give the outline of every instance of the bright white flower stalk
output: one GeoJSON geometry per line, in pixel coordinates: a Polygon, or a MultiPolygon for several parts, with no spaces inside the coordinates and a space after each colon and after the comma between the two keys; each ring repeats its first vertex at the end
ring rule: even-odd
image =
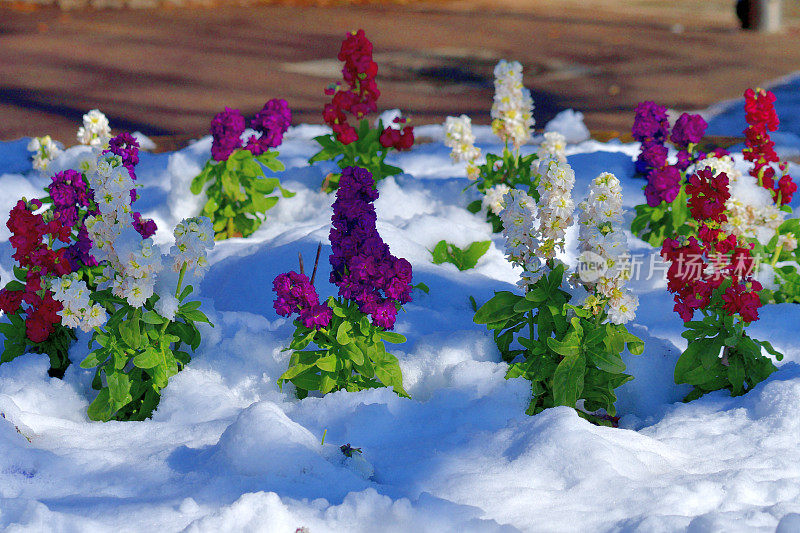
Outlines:
{"type": "Polygon", "coordinates": [[[500,215],[500,214],[504,207],[504,197],[511,189],[508,185],[501,183],[489,188],[486,192],[481,202],[483,208],[496,215],[500,215]]]}
{"type": "Polygon", "coordinates": [[[452,149],[450,156],[454,162],[466,162],[467,177],[471,180],[476,180],[480,172],[477,162],[480,157],[481,153],[480,149],[474,146],[475,139],[471,127],[471,119],[465,115],[458,117],[448,116],[445,123],[445,145],[452,149]]]}
{"type": "MultiPolygon", "coordinates": [[[[749,175],[744,175],[735,168],[732,158],[728,155],[721,157],[709,157],[696,163],[696,169],[702,169],[708,167],[713,171],[714,175],[724,172],[729,178],[729,188],[731,195],[726,204],[726,213],[728,220],[721,228],[724,232],[745,238],[756,238],[760,243],[765,245],[774,237],[780,226],[784,221],[786,214],[776,206],[769,192],[758,185],[754,177],[749,175]]],[[[797,247],[791,238],[783,238],[789,248],[782,248],[790,251],[797,247]]]]}
{"type": "Polygon", "coordinates": [[[495,83],[495,92],[493,105],[491,110],[492,124],[492,131],[505,143],[512,143],[516,150],[531,139],[531,130],[535,122],[533,115],[533,101],[529,91],[523,87],[522,66],[517,61],[509,62],[501,60],[494,69],[495,83]]]}
{"type": "Polygon", "coordinates": [[[517,285],[527,292],[528,288],[541,276],[542,263],[535,251],[539,246],[539,232],[537,226],[537,207],[534,199],[529,196],[522,190],[510,189],[503,199],[503,209],[498,213],[503,223],[503,233],[506,240],[506,257],[510,262],[523,269],[523,275],[517,285]]]}
{"type": "Polygon", "coordinates": [[[99,215],[87,217],[86,226],[90,237],[93,242],[92,253],[99,262],[105,261],[107,265],[100,280],[100,286],[111,286],[113,295],[125,299],[133,307],[140,307],[153,293],[157,274],[162,268],[161,255],[151,239],[143,239],[132,226],[130,190],[134,188],[134,183],[119,157],[113,154],[101,154],[98,158],[94,169],[87,177],[94,192],[94,198],[99,210],[99,215]]]}
{"type": "Polygon", "coordinates": [[[77,136],[77,140],[82,144],[100,148],[106,147],[111,137],[111,131],[108,119],[104,114],[97,109],[94,109],[83,115],[83,126],[78,129],[77,136]]]}
{"type": "Polygon", "coordinates": [[[584,305],[595,314],[599,313],[603,306],[607,303],[609,320],[615,324],[624,324],[634,319],[639,299],[624,287],[630,278],[629,259],[626,237],[620,226],[622,219],[622,191],[619,180],[611,173],[603,173],[592,181],[588,198],[580,204],[581,212],[579,219],[579,238],[580,264],[578,270],[578,277],[586,289],[590,293],[584,305]]]}
{"type": "Polygon", "coordinates": [[[42,172],[46,172],[50,164],[62,151],[63,145],[55,141],[49,136],[32,138],[27,147],[28,151],[34,152],[32,156],[32,160],[33,168],[42,172]]]}
{"type": "Polygon", "coordinates": [[[87,332],[104,324],[107,319],[105,307],[90,302],[90,295],[87,285],[77,274],[73,273],[53,280],[50,287],[54,298],[62,304],[63,309],[57,313],[62,317],[62,325],[72,328],[80,327],[83,331],[87,332]]]}
{"type": "Polygon", "coordinates": [[[181,282],[184,273],[189,270],[193,270],[195,277],[203,277],[208,268],[207,252],[214,248],[214,232],[210,220],[206,217],[195,217],[182,220],[174,229],[175,245],[171,248],[170,253],[173,259],[173,269],[181,274],[181,282]]]}
{"type": "Polygon", "coordinates": [[[540,197],[539,201],[540,223],[539,227],[540,241],[536,254],[544,261],[555,259],[557,250],[564,251],[566,230],[573,222],[574,203],[571,194],[575,179],[574,171],[568,163],[550,160],[540,179],[537,189],[540,197]]]}
{"type": "Polygon", "coordinates": [[[566,153],[566,147],[567,145],[565,136],[558,132],[553,131],[544,133],[544,139],[540,145],[537,154],[540,161],[554,160],[563,163],[567,162],[566,153]]]}

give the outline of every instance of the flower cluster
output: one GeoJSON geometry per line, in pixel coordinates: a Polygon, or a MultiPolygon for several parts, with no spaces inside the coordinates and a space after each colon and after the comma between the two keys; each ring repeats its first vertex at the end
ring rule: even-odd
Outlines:
{"type": "Polygon", "coordinates": [[[50,184],[46,189],[51,199],[54,217],[59,219],[65,226],[74,227],[78,226],[78,231],[74,242],[67,249],[67,259],[77,268],[82,265],[89,266],[94,266],[98,263],[90,253],[91,243],[84,222],[85,215],[91,208],[92,193],[88,188],[82,174],[73,170],[65,170],[54,175],[50,184]]]}
{"type": "MultiPolygon", "coordinates": [[[[768,244],[786,217],[786,213],[780,210],[775,204],[770,193],[758,185],[755,179],[749,175],[743,175],[735,167],[731,156],[727,155],[720,157],[708,157],[697,163],[697,168],[707,168],[716,175],[723,173],[728,177],[730,196],[725,204],[727,221],[720,227],[725,233],[748,239],[754,238],[764,245],[768,244]]],[[[791,242],[786,242],[790,246],[785,250],[790,251],[794,249],[791,242]]]]}
{"type": "Polygon", "coordinates": [[[580,253],[579,278],[589,293],[584,306],[597,315],[607,302],[609,320],[615,324],[624,324],[634,319],[639,299],[625,288],[625,283],[630,277],[630,271],[628,267],[628,251],[626,238],[620,226],[622,219],[622,189],[619,181],[613,174],[603,173],[592,181],[588,198],[580,204],[581,212],[579,219],[579,249],[580,253]]]}
{"type": "Polygon", "coordinates": [[[512,143],[516,149],[530,140],[531,136],[531,130],[535,122],[533,115],[533,101],[529,91],[523,86],[522,67],[518,61],[509,62],[502,60],[495,66],[494,73],[495,79],[494,83],[495,91],[493,105],[491,110],[492,130],[504,143],[512,143]]]}
{"type": "Polygon", "coordinates": [[[726,222],[725,205],[730,196],[728,176],[723,173],[717,175],[709,168],[704,168],[691,176],[687,185],[687,192],[690,196],[689,207],[694,217],[701,225],[698,232],[699,238],[690,237],[682,242],[671,238],[666,239],[662,247],[661,254],[671,264],[667,273],[669,291],[674,293],[675,304],[674,309],[685,322],[691,320],[696,310],[716,306],[720,307],[730,315],[739,314],[746,323],[758,320],[758,309],[761,304],[757,293],[762,289],[761,284],[751,278],[754,262],[751,252],[751,247],[739,242],[736,235],[726,233],[721,229],[726,222]]]}
{"type": "Polygon", "coordinates": [[[745,92],[745,116],[748,126],[744,132],[746,139],[746,147],[743,151],[744,159],[755,164],[749,173],[757,180],[759,184],[770,192],[776,204],[781,205],[789,204],[798,187],[787,173],[787,164],[780,161],[774,149],[774,143],[770,137],[769,132],[777,130],[780,122],[774,107],[775,97],[773,93],[760,88],[755,90],[749,89],[745,92]],[[781,175],[776,184],[776,174],[773,163],[777,163],[781,175]]]}
{"type": "Polygon", "coordinates": [[[281,99],[272,99],[265,104],[262,110],[257,113],[250,123],[250,127],[260,135],[250,135],[245,144],[242,139],[246,126],[245,118],[239,110],[233,109],[227,107],[213,118],[210,130],[212,137],[212,158],[216,161],[225,161],[235,151],[243,148],[249,151],[255,156],[260,155],[272,148],[279,146],[282,142],[284,135],[291,123],[291,112],[286,101],[281,99]]]}
{"type": "Polygon", "coordinates": [[[15,250],[13,257],[26,273],[25,285],[23,289],[13,291],[6,288],[0,290],[0,310],[11,316],[22,311],[26,314],[26,336],[35,343],[44,342],[51,334],[55,325],[62,321],[58,313],[61,309],[61,304],[52,298],[51,293],[46,288],[46,280],[50,277],[62,276],[71,272],[71,267],[67,257],[67,249],[63,247],[55,250],[51,247],[58,241],[67,244],[70,240],[72,228],[64,225],[58,218],[46,219],[45,215],[33,213],[43,205],[37,200],[27,202],[20,200],[11,210],[7,225],[12,234],[9,241],[15,250]]]}
{"type": "Polygon", "coordinates": [[[214,232],[210,220],[206,217],[194,217],[180,221],[173,230],[175,245],[171,248],[170,253],[173,259],[173,269],[177,272],[192,270],[196,277],[201,277],[209,267],[206,253],[214,247],[214,232]]]}
{"type": "Polygon", "coordinates": [[[663,202],[672,203],[678,195],[681,187],[681,173],[697,160],[706,157],[702,152],[695,153],[694,147],[702,138],[708,125],[700,115],[681,114],[670,134],[666,108],[651,102],[642,102],[637,107],[632,133],[634,138],[641,143],[640,153],[636,163],[637,172],[646,174],[648,183],[644,192],[649,206],[656,207],[663,202]],[[668,149],[664,144],[668,136],[679,150],[677,156],[677,162],[674,166],[668,163],[668,149]]]}
{"type": "Polygon", "coordinates": [[[564,250],[566,229],[572,224],[573,218],[574,204],[571,193],[575,180],[574,172],[568,163],[551,160],[547,165],[545,172],[541,176],[537,189],[539,196],[539,210],[540,220],[539,233],[541,237],[536,253],[541,258],[547,260],[555,258],[556,249],[564,250]]]}
{"type": "Polygon", "coordinates": [[[293,271],[277,275],[272,285],[277,297],[274,303],[275,311],[281,316],[288,316],[299,312],[300,320],[306,328],[313,328],[317,330],[328,326],[332,317],[332,311],[326,304],[320,304],[318,296],[314,287],[305,275],[293,271]]]}
{"type": "Polygon", "coordinates": [[[343,42],[337,58],[345,63],[342,72],[344,80],[350,88],[344,89],[339,82],[325,89],[325,94],[332,97],[331,102],[325,105],[323,112],[324,121],[331,127],[339,142],[346,145],[358,141],[358,134],[355,128],[349,124],[346,113],[351,113],[358,121],[369,113],[377,111],[377,103],[380,93],[375,80],[379,67],[372,58],[373,44],[366,38],[364,30],[349,33],[343,42]]]}
{"type": "Polygon", "coordinates": [[[471,180],[475,180],[479,177],[480,169],[477,162],[480,157],[481,153],[480,149],[474,146],[475,138],[472,132],[471,120],[466,114],[459,117],[447,116],[445,124],[445,140],[444,144],[451,149],[451,159],[455,162],[466,162],[467,177],[471,180]]]}
{"type": "Polygon", "coordinates": [[[540,236],[537,226],[537,207],[535,201],[523,191],[511,188],[503,198],[504,206],[499,215],[503,223],[503,232],[505,239],[505,252],[508,260],[523,269],[523,274],[518,284],[525,291],[538,279],[541,268],[541,261],[534,252],[538,249],[540,236]]]}
{"type": "Polygon", "coordinates": [[[396,116],[392,124],[388,125],[381,133],[379,137],[379,143],[386,148],[393,148],[399,151],[409,150],[413,145],[415,139],[412,126],[403,126],[407,120],[396,116]]]}
{"type": "Polygon", "coordinates": [[[50,287],[54,299],[61,303],[63,309],[57,313],[61,316],[62,324],[67,327],[74,328],[80,327],[83,331],[87,332],[104,324],[107,319],[105,307],[90,302],[90,292],[85,282],[77,274],[71,274],[52,280],[50,287]]]}
{"type": "Polygon", "coordinates": [[[108,119],[104,114],[97,109],[94,109],[83,115],[83,126],[78,129],[77,136],[77,140],[82,144],[100,148],[106,146],[111,136],[111,131],[108,119]]]}
{"type": "Polygon", "coordinates": [[[152,239],[148,238],[143,239],[133,226],[130,190],[135,186],[127,168],[123,166],[121,157],[110,153],[100,154],[94,171],[89,174],[88,178],[98,210],[97,214],[87,217],[85,223],[92,245],[91,253],[100,262],[106,261],[106,266],[99,280],[102,285],[111,284],[113,295],[126,299],[132,307],[140,307],[153,293],[156,273],[162,269],[160,254],[153,247],[152,239]]]}
{"type": "Polygon", "coordinates": [[[32,159],[33,168],[42,172],[46,172],[50,164],[62,151],[63,145],[55,141],[48,136],[34,138],[28,143],[27,150],[33,152],[32,159]]]}
{"type": "Polygon", "coordinates": [[[537,152],[539,161],[554,160],[562,163],[566,163],[566,139],[564,135],[558,132],[553,131],[544,133],[544,139],[541,143],[537,152]]]}
{"type": "Polygon", "coordinates": [[[330,281],[338,286],[340,296],[358,302],[360,311],[371,316],[374,324],[386,329],[393,329],[399,305],[410,302],[412,271],[410,263],[404,259],[393,256],[377,231],[375,224],[377,218],[373,202],[378,196],[372,176],[368,171],[357,167],[347,167],[343,171],[336,199],[333,205],[333,227],[330,233],[332,252],[330,259],[332,269],[330,281]]]}
{"type": "Polygon", "coordinates": [[[504,208],[504,197],[511,189],[506,183],[500,183],[486,190],[486,192],[481,202],[481,206],[487,211],[499,216],[504,208]]]}

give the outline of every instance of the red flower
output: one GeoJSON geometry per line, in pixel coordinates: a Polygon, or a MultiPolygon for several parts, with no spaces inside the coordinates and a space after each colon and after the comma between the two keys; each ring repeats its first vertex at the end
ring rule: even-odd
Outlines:
{"type": "Polygon", "coordinates": [[[3,288],[0,292],[0,308],[5,314],[10,315],[16,314],[22,304],[22,300],[24,293],[23,291],[11,291],[3,288]]]}

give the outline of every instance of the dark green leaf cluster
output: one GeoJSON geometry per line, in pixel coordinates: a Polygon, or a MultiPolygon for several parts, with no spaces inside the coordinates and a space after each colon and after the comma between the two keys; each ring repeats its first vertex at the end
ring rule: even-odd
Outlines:
{"type": "MultiPolygon", "coordinates": [[[[752,255],[758,257],[767,258],[771,257],[771,263],[774,267],[777,289],[764,289],[759,293],[762,303],[800,303],[800,275],[796,266],[789,264],[775,267],[776,263],[786,261],[800,263],[800,247],[793,250],[786,250],[779,243],[780,235],[787,235],[797,238],[800,234],[800,219],[792,218],[782,223],[777,232],[766,246],[762,245],[755,239],[750,240],[754,244],[752,255]]],[[[780,209],[791,212],[791,208],[784,206],[780,209]]]]}
{"type": "Polygon", "coordinates": [[[636,214],[631,224],[631,232],[652,246],[660,248],[666,238],[672,238],[678,235],[691,236],[696,234],[696,224],[692,224],[693,220],[689,216],[688,201],[684,185],[681,185],[680,192],[671,203],[662,202],[659,206],[654,207],[644,204],[635,206],[636,214]]]}
{"type": "Polygon", "coordinates": [[[142,308],[133,308],[107,290],[93,293],[92,299],[106,307],[110,315],[108,322],[101,328],[96,328],[89,346],[98,345],[79,365],[83,368],[97,368],[91,386],[100,393],[89,406],[88,413],[90,419],[103,421],[114,420],[143,420],[150,417],[160,401],[160,391],[167,386],[169,378],[175,375],[189,363],[191,356],[186,350],[196,350],[202,340],[196,322],[210,323],[205,314],[199,310],[200,301],[185,301],[192,291],[192,286],[187,286],[179,296],[180,305],[172,321],[156,313],[154,307],[159,295],[153,295],[142,308]]]}
{"type": "Polygon", "coordinates": [[[491,245],[491,241],[479,241],[471,243],[466,249],[462,249],[441,239],[437,244],[432,251],[432,260],[434,264],[441,264],[446,262],[454,264],[461,272],[475,267],[479,259],[484,255],[491,245]]]}
{"type": "Polygon", "coordinates": [[[266,211],[273,207],[279,200],[279,196],[268,196],[278,189],[285,199],[295,195],[281,186],[278,178],[265,176],[263,167],[276,171],[284,171],[285,167],[277,158],[278,152],[267,152],[255,157],[247,150],[241,149],[232,153],[226,161],[217,162],[209,160],[200,174],[192,180],[190,189],[193,194],[200,194],[206,183],[211,182],[206,191],[207,201],[202,210],[202,215],[207,216],[212,222],[216,241],[234,237],[247,237],[257,230],[264,221],[266,211]]]}
{"type": "Polygon", "coordinates": [[[620,355],[626,347],[634,356],[643,353],[644,343],[622,325],[604,324],[605,312],[595,316],[585,309],[569,305],[570,295],[560,288],[564,277],[564,264],[559,264],[546,276],[542,276],[524,296],[505,291],[499,292],[476,312],[474,321],[493,331],[495,340],[504,360],[510,364],[506,378],[523,377],[531,382],[532,397],[527,413],[533,415],[553,406],[564,405],[574,408],[579,400],[584,400],[584,412],[578,411],[581,415],[596,423],[607,424],[607,420],[591,414],[603,408],[608,415],[615,415],[616,388],[633,378],[624,372],[626,367],[620,355]]]}
{"type": "MultiPolygon", "coordinates": [[[[371,128],[367,119],[362,119],[357,130],[358,138],[355,142],[346,145],[341,143],[333,133],[319,136],[314,139],[322,148],[308,160],[310,164],[321,161],[335,161],[341,170],[350,166],[355,166],[366,169],[371,173],[376,184],[386,177],[400,174],[402,169],[385,163],[386,156],[393,148],[380,145],[379,138],[384,129],[383,123],[380,119],[376,128],[371,128]]],[[[332,192],[337,189],[341,173],[328,175],[321,187],[326,192],[332,192]]]]}
{"type": "Polygon", "coordinates": [[[694,387],[683,401],[690,401],[714,390],[727,389],[735,396],[743,394],[765,379],[776,370],[773,361],[762,353],[762,347],[779,361],[784,357],[775,350],[769,342],[752,339],[744,331],[744,323],[724,313],[706,315],[701,321],[690,321],[685,323],[686,330],[681,335],[688,340],[688,346],[677,361],[674,373],[675,382],[679,384],[685,383],[694,387]]]}
{"type": "Polygon", "coordinates": [[[329,326],[319,330],[305,327],[299,319],[295,320],[295,331],[288,349],[293,351],[288,369],[278,380],[279,387],[288,381],[295,385],[298,398],[304,398],[312,391],[318,391],[324,394],[340,390],[355,391],[373,388],[390,387],[400,396],[409,397],[402,385],[402,374],[396,357],[385,350],[384,341],[392,343],[402,343],[406,340],[404,336],[378,327],[371,323],[367,316],[358,309],[358,304],[349,300],[330,298],[326,303],[334,312],[329,326]]]}

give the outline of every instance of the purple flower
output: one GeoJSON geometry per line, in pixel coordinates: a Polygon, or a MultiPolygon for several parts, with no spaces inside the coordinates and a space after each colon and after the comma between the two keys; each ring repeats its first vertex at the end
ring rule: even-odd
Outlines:
{"type": "Polygon", "coordinates": [[[112,153],[122,158],[123,165],[129,172],[132,179],[136,180],[135,167],[139,162],[139,143],[129,132],[124,132],[109,140],[109,149],[103,153],[112,153]]]}
{"type": "Polygon", "coordinates": [[[332,311],[326,304],[318,304],[318,305],[300,310],[300,318],[304,326],[308,328],[320,329],[328,326],[333,316],[332,311]]]}
{"type": "Polygon", "coordinates": [[[291,122],[292,114],[286,101],[281,99],[272,99],[266,103],[262,110],[257,113],[250,123],[250,127],[262,135],[258,138],[252,136],[248,142],[247,149],[251,151],[254,155],[258,155],[271,148],[277,147],[282,143],[283,135],[288,129],[291,122]]]}
{"type": "Polygon", "coordinates": [[[333,208],[333,227],[330,233],[332,252],[330,259],[332,270],[330,280],[339,287],[339,296],[356,301],[361,312],[372,315],[374,325],[387,329],[393,329],[396,313],[396,304],[410,302],[411,265],[405,260],[394,257],[378,233],[375,225],[377,218],[373,202],[378,196],[371,173],[358,167],[348,167],[343,170],[333,208]]]}
{"type": "Polygon", "coordinates": [[[245,129],[245,120],[240,111],[226,107],[225,110],[217,114],[212,121],[210,131],[213,137],[212,148],[211,150],[213,159],[217,161],[225,161],[236,150],[242,147],[241,136],[245,129]]]}
{"type": "Polygon", "coordinates": [[[668,149],[663,144],[645,141],[642,145],[641,152],[639,158],[646,166],[647,169],[658,169],[667,165],[668,149]]]}
{"type": "Polygon", "coordinates": [[[691,153],[686,150],[681,149],[677,154],[677,162],[675,166],[681,171],[686,170],[693,162],[693,158],[691,153]]]}
{"type": "Polygon", "coordinates": [[[662,141],[666,138],[669,128],[669,124],[666,112],[666,107],[661,106],[649,101],[638,103],[632,133],[633,137],[640,142],[649,139],[653,139],[657,141],[662,141]]]}
{"type": "Polygon", "coordinates": [[[702,139],[708,126],[707,122],[699,115],[695,115],[683,113],[676,122],[669,139],[676,145],[681,148],[685,148],[690,144],[696,144],[702,139]]]}
{"type": "Polygon", "coordinates": [[[680,190],[680,181],[681,177],[680,172],[675,166],[667,166],[663,168],[654,170],[647,176],[649,182],[644,191],[649,206],[655,207],[661,204],[661,202],[672,202],[676,197],[680,190]]]}
{"type": "Polygon", "coordinates": [[[157,224],[151,219],[144,219],[139,212],[132,213],[134,229],[141,235],[144,240],[154,235],[157,230],[157,224]]]}

